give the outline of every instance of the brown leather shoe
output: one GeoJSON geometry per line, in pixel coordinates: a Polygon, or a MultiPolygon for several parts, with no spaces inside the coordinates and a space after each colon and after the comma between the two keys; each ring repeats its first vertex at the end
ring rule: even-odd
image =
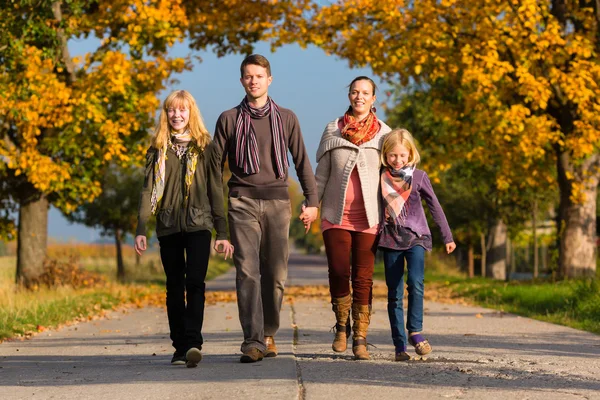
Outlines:
{"type": "Polygon", "coordinates": [[[245,351],[241,357],[240,360],[241,363],[252,363],[260,361],[263,359],[263,353],[259,350],[253,347],[245,351]]]}
{"type": "Polygon", "coordinates": [[[273,337],[271,336],[265,336],[264,340],[265,342],[266,348],[265,352],[264,357],[276,357],[278,353],[278,351],[273,337]]]}

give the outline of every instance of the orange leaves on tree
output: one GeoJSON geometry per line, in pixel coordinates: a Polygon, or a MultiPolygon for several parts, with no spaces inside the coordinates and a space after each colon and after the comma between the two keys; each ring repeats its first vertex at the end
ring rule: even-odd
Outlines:
{"type": "MultiPolygon", "coordinates": [[[[583,29],[569,28],[550,8],[550,1],[440,0],[401,1],[349,0],[315,7],[315,11],[296,32],[299,37],[289,39],[305,44],[312,43],[347,60],[353,66],[370,66],[376,74],[407,84],[409,79],[429,85],[436,98],[444,99],[449,90],[460,91],[461,100],[457,104],[456,99],[441,100],[435,115],[457,131],[478,138],[470,141],[473,148],[462,148],[462,157],[466,153],[482,160],[503,150],[511,155],[506,166],[522,164],[533,166],[546,157],[550,172],[556,144],[579,160],[588,157],[596,151],[600,142],[600,64],[598,60],[598,25],[591,8],[566,2],[566,17],[582,25],[583,29]],[[556,116],[561,108],[576,116],[572,127],[567,133],[556,116]]],[[[527,167],[516,176],[504,176],[510,182],[525,172],[527,167]]]]}

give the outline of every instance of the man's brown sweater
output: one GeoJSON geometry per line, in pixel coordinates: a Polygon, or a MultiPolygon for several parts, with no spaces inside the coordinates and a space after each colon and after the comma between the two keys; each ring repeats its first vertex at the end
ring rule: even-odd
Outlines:
{"type": "MultiPolygon", "coordinates": [[[[284,179],[278,179],[277,176],[272,137],[270,117],[260,118],[252,118],[252,123],[255,131],[259,151],[260,169],[258,173],[250,175],[245,173],[242,168],[238,167],[235,156],[236,152],[236,121],[239,110],[239,106],[222,113],[217,121],[214,139],[217,154],[220,154],[222,166],[227,159],[232,175],[228,183],[230,197],[246,196],[255,199],[289,199],[287,173],[284,179]]],[[[297,117],[291,110],[279,107],[283,124],[285,143],[291,155],[308,206],[318,207],[318,202],[315,177],[307,154],[297,117]]]]}

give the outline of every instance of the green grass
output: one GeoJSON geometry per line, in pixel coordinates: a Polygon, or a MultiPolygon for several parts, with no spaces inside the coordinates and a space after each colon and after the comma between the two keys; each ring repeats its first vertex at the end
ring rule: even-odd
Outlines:
{"type": "MultiPolygon", "coordinates": [[[[462,298],[474,304],[540,320],[563,325],[600,334],[600,284],[599,279],[566,280],[554,282],[548,281],[511,281],[507,282],[477,277],[470,279],[458,271],[454,266],[445,265],[444,261],[435,255],[428,255],[426,262],[425,286],[426,290],[450,289],[453,298],[462,298]]],[[[384,279],[383,263],[377,263],[375,269],[375,278],[384,279]]]]}
{"type": "Polygon", "coordinates": [[[65,287],[54,289],[42,289],[35,292],[20,290],[0,295],[0,340],[59,326],[68,322],[80,319],[86,319],[122,304],[143,304],[144,299],[161,298],[164,290],[157,286],[147,286],[115,285],[111,284],[104,287],[81,289],[74,289],[65,287]]]}
{"type": "MultiPolygon", "coordinates": [[[[165,279],[161,264],[157,254],[153,257],[149,254],[140,265],[135,265],[135,259],[126,260],[126,283],[116,283],[116,266],[114,260],[103,258],[83,260],[80,264],[84,269],[98,273],[108,278],[106,284],[90,288],[74,289],[70,287],[44,288],[34,291],[18,289],[14,286],[16,263],[15,257],[0,257],[0,341],[5,339],[59,326],[71,321],[89,318],[124,304],[132,304],[136,306],[153,305],[164,305],[165,279]]],[[[227,271],[232,265],[230,260],[224,261],[219,255],[210,259],[207,281],[227,271]]]]}

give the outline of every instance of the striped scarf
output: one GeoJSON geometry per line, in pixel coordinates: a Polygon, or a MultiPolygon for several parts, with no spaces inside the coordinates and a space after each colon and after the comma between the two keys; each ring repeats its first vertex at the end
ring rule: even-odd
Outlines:
{"type": "Polygon", "coordinates": [[[407,215],[407,202],[412,189],[412,180],[415,166],[406,166],[397,171],[388,168],[384,168],[381,173],[381,189],[383,205],[385,211],[384,216],[384,221],[390,223],[398,224],[399,221],[404,221],[407,215]]]}
{"type": "Polygon", "coordinates": [[[283,124],[279,108],[273,100],[269,97],[265,105],[261,108],[253,108],[249,106],[247,98],[245,96],[240,105],[240,111],[237,117],[236,124],[236,158],[237,166],[249,175],[258,173],[260,169],[260,164],[258,147],[255,130],[251,121],[252,117],[258,118],[271,117],[271,129],[273,144],[273,151],[277,168],[278,179],[285,179],[288,166],[287,151],[285,143],[283,124]]]}
{"type": "Polygon", "coordinates": [[[356,121],[356,119],[352,113],[352,108],[350,107],[343,116],[343,127],[341,130],[341,136],[357,146],[369,141],[380,131],[380,125],[376,116],[372,110],[367,117],[360,121],[356,121]]]}
{"type": "Polygon", "coordinates": [[[166,168],[167,150],[170,146],[179,158],[186,157],[186,162],[185,183],[186,189],[185,200],[189,198],[190,189],[197,165],[199,150],[197,146],[193,143],[189,143],[191,139],[191,135],[188,130],[183,133],[173,135],[167,144],[163,148],[158,150],[158,154],[155,160],[154,169],[154,177],[153,188],[151,196],[151,213],[155,214],[157,210],[164,193],[166,168]]]}

